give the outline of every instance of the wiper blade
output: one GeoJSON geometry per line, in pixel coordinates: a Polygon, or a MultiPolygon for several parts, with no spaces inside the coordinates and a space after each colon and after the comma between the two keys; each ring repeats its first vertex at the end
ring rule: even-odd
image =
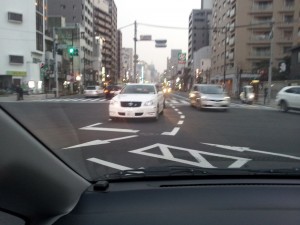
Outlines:
{"type": "Polygon", "coordinates": [[[120,171],[116,173],[106,175],[100,180],[110,180],[133,179],[153,178],[180,177],[192,177],[213,176],[211,177],[220,176],[280,176],[300,176],[300,168],[284,169],[237,169],[229,168],[231,169],[209,168],[190,167],[182,166],[168,166],[166,167],[151,167],[139,169],[135,169],[120,171]]]}

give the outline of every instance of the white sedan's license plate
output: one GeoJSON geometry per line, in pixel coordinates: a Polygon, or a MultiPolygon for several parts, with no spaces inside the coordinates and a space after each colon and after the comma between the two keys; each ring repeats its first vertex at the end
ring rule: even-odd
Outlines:
{"type": "Polygon", "coordinates": [[[131,111],[127,111],[126,114],[126,116],[131,117],[135,114],[131,111]]]}

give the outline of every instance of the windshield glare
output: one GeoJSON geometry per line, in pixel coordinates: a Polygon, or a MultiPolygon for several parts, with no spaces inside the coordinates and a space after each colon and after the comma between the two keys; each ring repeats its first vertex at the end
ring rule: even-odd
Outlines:
{"type": "MultiPolygon", "coordinates": [[[[51,152],[84,178],[93,182],[104,175],[133,170],[133,175],[140,172],[153,174],[159,171],[163,174],[184,173],[191,176],[196,168],[199,174],[206,170],[213,174],[230,174],[232,170],[257,171],[297,170],[300,166],[300,0],[189,0],[185,1],[165,0],[31,0],[1,0],[0,50],[0,107],[24,128],[51,152]]],[[[0,149],[6,150],[5,142],[0,138],[0,149]]],[[[4,133],[6,128],[0,127],[4,133]]]]}
{"type": "Polygon", "coordinates": [[[200,92],[204,94],[223,94],[224,92],[223,93],[223,88],[220,86],[200,86],[200,92]]]}

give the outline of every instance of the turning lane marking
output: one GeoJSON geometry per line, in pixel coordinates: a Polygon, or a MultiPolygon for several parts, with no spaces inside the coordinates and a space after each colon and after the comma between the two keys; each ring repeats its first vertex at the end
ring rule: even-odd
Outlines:
{"type": "Polygon", "coordinates": [[[257,153],[271,155],[281,157],[293,159],[298,160],[300,160],[300,157],[293,156],[279,153],[275,153],[264,151],[251,149],[247,147],[242,147],[230,146],[222,145],[207,143],[200,143],[202,144],[219,148],[221,148],[234,151],[241,152],[246,152],[244,151],[257,153]]]}
{"type": "Polygon", "coordinates": [[[171,132],[163,132],[162,135],[175,136],[180,129],[179,127],[175,127],[171,132]]]}
{"type": "Polygon", "coordinates": [[[81,128],[80,129],[80,130],[84,130],[101,131],[118,132],[132,133],[136,133],[140,131],[139,130],[125,129],[114,128],[110,128],[94,127],[100,125],[103,123],[97,123],[95,124],[81,128]]]}
{"type": "Polygon", "coordinates": [[[92,141],[77,145],[65,148],[62,149],[70,149],[84,147],[99,145],[105,144],[109,144],[114,141],[117,141],[127,139],[138,137],[138,135],[131,135],[133,136],[129,136],[117,138],[104,140],[96,140],[92,141]]]}

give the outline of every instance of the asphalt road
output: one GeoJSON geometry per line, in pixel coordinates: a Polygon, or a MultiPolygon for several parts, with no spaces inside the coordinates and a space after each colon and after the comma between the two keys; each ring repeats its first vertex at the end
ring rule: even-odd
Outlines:
{"type": "Polygon", "coordinates": [[[82,175],[90,179],[96,179],[104,174],[117,172],[124,169],[174,165],[181,166],[194,166],[208,168],[276,168],[299,167],[300,161],[300,114],[296,112],[282,113],[273,108],[262,106],[233,104],[228,112],[208,111],[199,111],[189,105],[188,101],[184,96],[172,95],[167,100],[167,107],[158,121],[146,120],[127,120],[111,121],[108,117],[108,101],[104,99],[85,99],[80,96],[61,99],[50,99],[28,102],[4,102],[0,104],[61,158],[69,164],[82,175]]]}

